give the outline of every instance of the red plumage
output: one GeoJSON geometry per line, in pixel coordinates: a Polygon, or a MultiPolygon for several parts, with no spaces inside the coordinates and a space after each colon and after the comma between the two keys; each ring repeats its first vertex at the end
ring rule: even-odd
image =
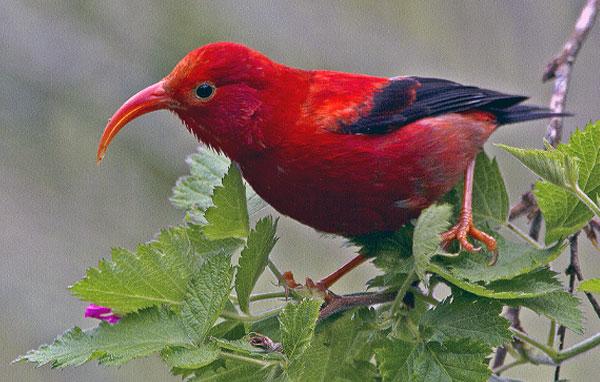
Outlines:
{"type": "Polygon", "coordinates": [[[265,56],[242,45],[230,43],[214,43],[192,51],[160,82],[134,96],[113,116],[102,138],[98,155],[101,159],[110,141],[119,129],[133,118],[153,110],[168,109],[176,113],[201,141],[224,153],[239,164],[244,176],[260,196],[280,212],[321,231],[350,236],[397,229],[452,188],[498,125],[551,116],[551,111],[539,107],[518,105],[526,97],[514,96],[438,79],[411,77],[384,78],[328,71],[306,71],[275,63],[265,56]]]}

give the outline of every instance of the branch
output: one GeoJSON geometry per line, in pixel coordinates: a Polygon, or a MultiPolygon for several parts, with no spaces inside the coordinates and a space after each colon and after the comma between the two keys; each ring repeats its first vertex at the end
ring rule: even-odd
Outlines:
{"type": "MultiPolygon", "coordinates": [[[[599,6],[600,0],[588,0],[581,13],[577,21],[574,29],[571,35],[564,45],[562,50],[547,66],[542,78],[544,82],[555,77],[553,96],[550,102],[550,108],[555,112],[564,112],[567,94],[571,77],[571,70],[580,49],[589,32],[594,24],[599,6]]],[[[552,146],[558,145],[562,138],[562,117],[551,118],[545,137],[552,146]]]]}
{"type": "MultiPolygon", "coordinates": [[[[571,295],[574,293],[575,281],[575,267],[579,268],[578,249],[578,232],[570,238],[570,262],[567,268],[566,272],[569,276],[569,284],[568,291],[571,295]]],[[[559,351],[562,351],[564,347],[564,342],[566,334],[566,328],[564,325],[560,325],[557,331],[559,338],[559,351]]],[[[554,378],[555,382],[560,380],[560,371],[561,367],[560,364],[556,366],[554,378]]]]}

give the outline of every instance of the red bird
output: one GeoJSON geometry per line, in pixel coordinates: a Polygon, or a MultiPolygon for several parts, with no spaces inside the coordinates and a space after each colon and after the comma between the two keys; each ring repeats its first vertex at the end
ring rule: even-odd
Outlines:
{"type": "MultiPolygon", "coordinates": [[[[496,253],[495,239],[473,227],[471,208],[474,159],[488,138],[500,125],[555,116],[549,109],[519,104],[527,98],[460,84],[442,79],[405,76],[387,78],[320,70],[302,70],[276,63],[261,53],[239,44],[224,42],[206,45],[191,52],[180,61],[168,76],[131,97],[111,118],[102,136],[98,150],[98,162],[102,159],[110,142],[120,129],[133,119],[155,110],[166,109],[178,115],[187,127],[200,141],[224,153],[239,165],[245,178],[259,195],[278,211],[320,231],[348,236],[354,236],[383,231],[395,231],[450,190],[465,175],[465,185],[462,212],[458,223],[441,237],[446,244],[456,239],[466,251],[479,251],[466,238],[470,236],[486,245],[489,251],[496,253]]],[[[316,285],[324,289],[365,259],[360,255],[316,285]]]]}

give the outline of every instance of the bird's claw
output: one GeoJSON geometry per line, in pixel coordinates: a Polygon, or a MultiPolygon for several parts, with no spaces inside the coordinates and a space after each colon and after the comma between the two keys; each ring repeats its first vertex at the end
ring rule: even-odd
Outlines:
{"type": "Polygon", "coordinates": [[[282,274],[283,288],[284,286],[286,293],[286,297],[290,291],[304,292],[308,292],[308,294],[320,296],[322,298],[327,302],[336,297],[321,281],[315,283],[311,278],[306,278],[304,285],[297,283],[294,278],[292,272],[287,271],[282,274]]]}
{"type": "Polygon", "coordinates": [[[493,254],[488,265],[494,265],[497,261],[498,256],[496,240],[493,237],[486,233],[477,229],[473,224],[472,219],[472,215],[466,214],[460,218],[458,223],[449,230],[441,234],[442,242],[441,244],[442,248],[447,248],[453,240],[457,240],[462,248],[469,253],[479,253],[482,248],[480,247],[476,247],[466,239],[470,236],[474,239],[484,244],[489,252],[493,254]]]}

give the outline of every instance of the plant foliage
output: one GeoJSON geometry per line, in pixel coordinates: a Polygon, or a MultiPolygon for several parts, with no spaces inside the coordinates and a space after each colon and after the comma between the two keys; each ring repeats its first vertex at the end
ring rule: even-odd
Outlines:
{"type": "MultiPolygon", "coordinates": [[[[256,283],[264,274],[277,239],[277,220],[269,216],[260,219],[252,226],[250,217],[260,209],[260,199],[245,185],[236,164],[204,147],[188,158],[191,173],[177,181],[170,201],[185,212],[183,225],[162,230],[153,240],[132,250],[117,248],[70,288],[73,295],[83,301],[109,308],[121,318],[117,324],[102,322],[91,330],[71,329],[47,344],[16,359],[59,368],[75,366],[94,360],[104,365],[120,365],[136,358],[157,354],[171,371],[189,381],[501,381],[487,365],[494,348],[510,344],[514,336],[501,312],[507,306],[527,308],[577,332],[582,332],[582,316],[577,298],[567,293],[549,266],[566,248],[562,239],[578,230],[591,219],[600,191],[600,123],[596,123],[573,135],[570,142],[553,150],[526,150],[502,146],[543,179],[534,187],[547,227],[546,242],[555,244],[544,249],[507,233],[508,196],[497,162],[481,153],[476,162],[473,202],[475,224],[492,229],[500,252],[498,263],[492,267],[487,264],[491,254],[448,253],[440,248],[440,235],[457,216],[449,204],[434,205],[424,210],[414,225],[409,224],[394,233],[382,233],[351,239],[363,255],[371,257],[380,274],[368,282],[370,293],[395,297],[399,301],[344,310],[332,316],[320,317],[321,308],[329,303],[323,296],[307,290],[286,291],[275,284],[273,293],[253,295],[256,283]],[[253,302],[273,297],[276,308],[261,312],[253,302]],[[451,293],[437,301],[431,292],[439,285],[449,285],[451,293]]],[[[581,291],[599,293],[598,278],[581,283],[581,291]]],[[[444,199],[456,205],[456,190],[444,199]]]]}

